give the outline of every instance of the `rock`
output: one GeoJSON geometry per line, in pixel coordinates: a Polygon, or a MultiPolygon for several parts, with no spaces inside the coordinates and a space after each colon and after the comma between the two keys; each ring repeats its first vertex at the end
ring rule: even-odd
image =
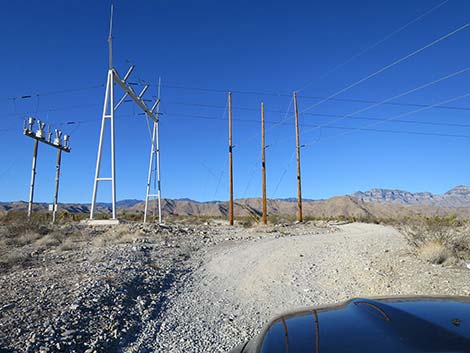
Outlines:
{"type": "Polygon", "coordinates": [[[5,311],[13,309],[15,307],[15,303],[11,303],[4,305],[1,307],[0,308],[0,313],[1,313],[5,311]]]}

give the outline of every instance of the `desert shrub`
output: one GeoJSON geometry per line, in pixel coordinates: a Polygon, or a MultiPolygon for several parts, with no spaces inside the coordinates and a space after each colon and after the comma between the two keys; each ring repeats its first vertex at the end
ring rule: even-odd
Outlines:
{"type": "Polygon", "coordinates": [[[99,235],[95,237],[92,242],[96,246],[104,246],[110,244],[119,244],[132,243],[140,236],[139,232],[134,231],[130,231],[126,225],[119,225],[119,226],[111,228],[99,235]]]}
{"type": "Polygon", "coordinates": [[[432,240],[425,243],[421,244],[418,249],[418,253],[419,257],[426,261],[430,262],[434,264],[441,264],[443,263],[452,256],[451,251],[444,245],[440,241],[432,240]]]}
{"type": "Polygon", "coordinates": [[[29,222],[20,218],[19,220],[15,221],[10,219],[0,227],[0,238],[3,244],[10,247],[20,247],[32,243],[41,237],[49,233],[51,231],[48,227],[41,224],[33,220],[29,222]]]}
{"type": "Polygon", "coordinates": [[[275,225],[277,224],[292,223],[296,221],[296,216],[294,215],[274,214],[269,214],[269,212],[267,217],[269,225],[270,224],[274,224],[275,225]]]}
{"type": "Polygon", "coordinates": [[[40,247],[43,248],[48,248],[57,246],[61,244],[61,243],[62,242],[52,235],[48,234],[48,235],[42,237],[36,240],[35,244],[40,247]]]}
{"type": "Polygon", "coordinates": [[[128,213],[122,212],[119,216],[120,219],[123,220],[134,222],[142,222],[143,220],[143,214],[135,213],[128,213]]]}
{"type": "Polygon", "coordinates": [[[454,215],[442,217],[440,216],[427,217],[423,216],[408,218],[401,223],[397,227],[404,235],[410,245],[416,248],[421,258],[433,263],[442,263],[447,259],[452,257],[463,258],[467,258],[470,254],[470,224],[468,220],[463,220],[459,219],[454,215]]]}
{"type": "Polygon", "coordinates": [[[425,243],[432,241],[437,241],[444,245],[449,245],[453,240],[462,230],[462,222],[454,216],[438,217],[440,216],[428,217],[423,216],[421,217],[407,218],[399,227],[402,232],[406,237],[409,243],[415,247],[419,247],[425,243]]]}
{"type": "Polygon", "coordinates": [[[253,226],[258,220],[253,218],[253,217],[248,216],[246,217],[240,217],[239,219],[240,225],[244,227],[245,228],[249,228],[253,227],[253,226]]]}
{"type": "Polygon", "coordinates": [[[75,239],[70,238],[66,238],[58,247],[58,249],[61,251],[68,251],[75,250],[81,247],[82,247],[83,244],[75,239]]]}
{"type": "Polygon", "coordinates": [[[19,267],[26,265],[32,257],[27,252],[19,250],[20,249],[12,249],[0,256],[0,270],[4,270],[17,266],[21,266],[19,267]]]}
{"type": "Polygon", "coordinates": [[[370,215],[361,216],[347,215],[338,215],[336,216],[305,216],[304,219],[306,221],[314,221],[337,222],[357,222],[375,224],[388,224],[394,221],[394,219],[383,219],[370,215]]]}

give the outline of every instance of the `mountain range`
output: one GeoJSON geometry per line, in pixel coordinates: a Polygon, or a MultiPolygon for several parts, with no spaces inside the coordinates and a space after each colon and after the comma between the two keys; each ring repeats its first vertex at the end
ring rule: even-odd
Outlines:
{"type": "MultiPolygon", "coordinates": [[[[349,195],[333,197],[326,200],[303,200],[303,215],[309,217],[333,217],[344,216],[362,218],[368,217],[385,218],[400,218],[415,214],[436,215],[455,214],[466,218],[470,217],[470,186],[458,186],[442,194],[435,194],[428,192],[420,192],[414,193],[402,190],[382,189],[372,189],[364,192],[360,191],[349,195]]],[[[216,201],[200,202],[188,199],[162,199],[162,210],[164,215],[225,217],[228,212],[228,201],[216,201]]],[[[259,216],[261,212],[261,198],[248,198],[234,200],[234,212],[236,216],[259,216]]],[[[268,213],[272,215],[295,215],[297,208],[297,200],[293,198],[287,199],[268,199],[268,213]]],[[[145,203],[140,200],[122,200],[117,203],[118,213],[143,214],[145,203]]],[[[14,202],[0,202],[0,213],[12,211],[26,211],[28,202],[20,201],[14,202]]],[[[60,204],[60,209],[73,213],[89,213],[90,204],[60,204]]],[[[99,203],[95,210],[100,213],[110,213],[112,204],[105,203],[99,203]]],[[[38,203],[33,206],[35,211],[48,211],[48,203],[38,203]]],[[[150,206],[151,210],[155,205],[153,200],[150,206]]]]}
{"type": "Polygon", "coordinates": [[[435,194],[428,192],[418,192],[414,193],[402,190],[386,189],[373,189],[363,192],[359,191],[350,195],[362,201],[367,202],[390,203],[404,205],[430,205],[440,207],[452,208],[457,207],[470,207],[470,186],[466,186],[460,185],[442,194],[435,194]]]}

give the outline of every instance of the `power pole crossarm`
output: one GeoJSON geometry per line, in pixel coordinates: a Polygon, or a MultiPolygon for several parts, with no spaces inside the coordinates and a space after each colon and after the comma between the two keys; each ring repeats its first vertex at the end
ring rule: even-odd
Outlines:
{"type": "Polygon", "coordinates": [[[122,80],[116,70],[113,69],[113,74],[115,82],[119,85],[130,98],[144,111],[149,118],[156,122],[158,118],[157,117],[148,107],[142,99],[142,97],[146,90],[146,88],[137,96],[133,90],[127,83],[126,81],[122,80]]]}

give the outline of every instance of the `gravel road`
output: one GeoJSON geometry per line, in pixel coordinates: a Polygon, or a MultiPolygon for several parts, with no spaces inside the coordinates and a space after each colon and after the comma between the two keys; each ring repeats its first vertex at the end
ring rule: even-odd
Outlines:
{"type": "MultiPolygon", "coordinates": [[[[470,271],[463,268],[451,268],[424,263],[411,253],[402,235],[391,227],[366,224],[349,224],[326,229],[318,229],[308,225],[299,225],[287,228],[281,232],[277,230],[266,231],[261,228],[253,231],[243,240],[223,242],[208,250],[193,263],[194,270],[172,289],[170,304],[158,318],[148,323],[137,343],[127,351],[184,352],[225,352],[257,333],[273,315],[300,307],[337,302],[353,297],[419,294],[447,294],[470,295],[470,271]]],[[[229,232],[243,238],[244,230],[236,229],[229,232]]]]}
{"type": "Polygon", "coordinates": [[[130,352],[225,352],[254,335],[275,315],[291,309],[340,301],[353,297],[422,294],[445,294],[470,295],[470,269],[432,265],[421,260],[415,255],[401,234],[392,227],[357,223],[339,225],[307,222],[303,224],[247,228],[226,226],[222,224],[192,226],[178,225],[163,227],[132,224],[109,230],[80,229],[82,241],[71,250],[64,251],[54,247],[31,251],[28,267],[7,269],[0,276],[0,352],[54,352],[58,351],[94,353],[103,351],[130,352]],[[123,237],[119,243],[113,240],[118,236],[123,237]]]}

